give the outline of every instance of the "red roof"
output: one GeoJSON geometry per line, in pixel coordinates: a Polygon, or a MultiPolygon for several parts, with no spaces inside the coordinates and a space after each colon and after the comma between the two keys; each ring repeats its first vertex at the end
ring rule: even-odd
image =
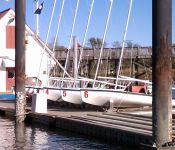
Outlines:
{"type": "Polygon", "coordinates": [[[1,12],[0,13],[0,20],[10,9],[11,8],[5,10],[1,12]]]}

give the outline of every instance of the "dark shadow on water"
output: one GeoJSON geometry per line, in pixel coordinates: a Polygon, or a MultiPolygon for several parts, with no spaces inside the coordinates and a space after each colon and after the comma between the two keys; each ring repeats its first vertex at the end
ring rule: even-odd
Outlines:
{"type": "Polygon", "coordinates": [[[45,150],[57,150],[55,149],[62,150],[133,150],[130,148],[126,148],[120,145],[116,145],[108,143],[104,141],[100,141],[94,138],[89,137],[66,131],[53,128],[48,128],[48,127],[41,124],[37,124],[25,123],[16,124],[14,120],[4,117],[0,116],[0,145],[0,149],[10,149],[21,150],[25,149],[40,150],[40,149],[45,150]]]}

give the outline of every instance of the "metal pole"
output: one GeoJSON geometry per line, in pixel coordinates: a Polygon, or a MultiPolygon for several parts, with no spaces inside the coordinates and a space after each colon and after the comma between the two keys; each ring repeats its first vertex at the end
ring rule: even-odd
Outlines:
{"type": "Polygon", "coordinates": [[[152,44],[153,49],[152,53],[153,79],[153,103],[152,107],[153,117],[152,116],[153,124],[153,139],[157,147],[160,147],[167,142],[172,141],[172,90],[171,92],[172,84],[172,78],[171,74],[172,66],[172,53],[171,49],[172,41],[172,0],[153,0],[152,3],[153,18],[152,23],[152,27],[153,31],[152,38],[153,39],[152,44]]]}
{"type": "Polygon", "coordinates": [[[74,56],[73,60],[74,64],[73,71],[75,80],[78,76],[78,71],[77,68],[78,70],[77,65],[78,64],[77,61],[78,63],[77,56],[77,40],[75,36],[73,36],[73,44],[74,56]]]}
{"type": "MultiPolygon", "coordinates": [[[[36,35],[39,36],[39,14],[35,14],[36,16],[36,35]]],[[[38,9],[39,5],[39,4],[38,0],[36,2],[36,11],[38,9]]]]}
{"type": "Polygon", "coordinates": [[[16,103],[15,107],[16,113],[16,122],[23,122],[25,118],[25,107],[26,103],[25,90],[25,0],[16,0],[15,3],[15,24],[16,22],[15,31],[15,50],[16,48],[15,55],[15,83],[16,99],[16,103]]]}

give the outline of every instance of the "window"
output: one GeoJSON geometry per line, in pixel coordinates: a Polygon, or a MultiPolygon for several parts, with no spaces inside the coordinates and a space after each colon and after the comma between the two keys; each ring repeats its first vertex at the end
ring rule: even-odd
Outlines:
{"type": "Polygon", "coordinates": [[[11,49],[9,48],[14,49],[15,47],[15,26],[6,26],[6,48],[8,48],[11,49]]]}
{"type": "Polygon", "coordinates": [[[8,78],[14,78],[15,75],[13,70],[8,70],[8,78]]]}

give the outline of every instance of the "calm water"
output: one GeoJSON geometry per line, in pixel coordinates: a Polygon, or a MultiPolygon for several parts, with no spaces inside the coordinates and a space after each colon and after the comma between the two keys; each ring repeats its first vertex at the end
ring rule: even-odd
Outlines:
{"type": "Polygon", "coordinates": [[[14,121],[4,117],[0,116],[0,150],[53,150],[104,150],[132,150],[130,149],[115,145],[110,145],[106,143],[85,137],[75,134],[64,131],[60,131],[60,130],[53,131],[45,127],[42,127],[42,125],[36,125],[22,124],[18,126],[16,126],[14,121]]]}

